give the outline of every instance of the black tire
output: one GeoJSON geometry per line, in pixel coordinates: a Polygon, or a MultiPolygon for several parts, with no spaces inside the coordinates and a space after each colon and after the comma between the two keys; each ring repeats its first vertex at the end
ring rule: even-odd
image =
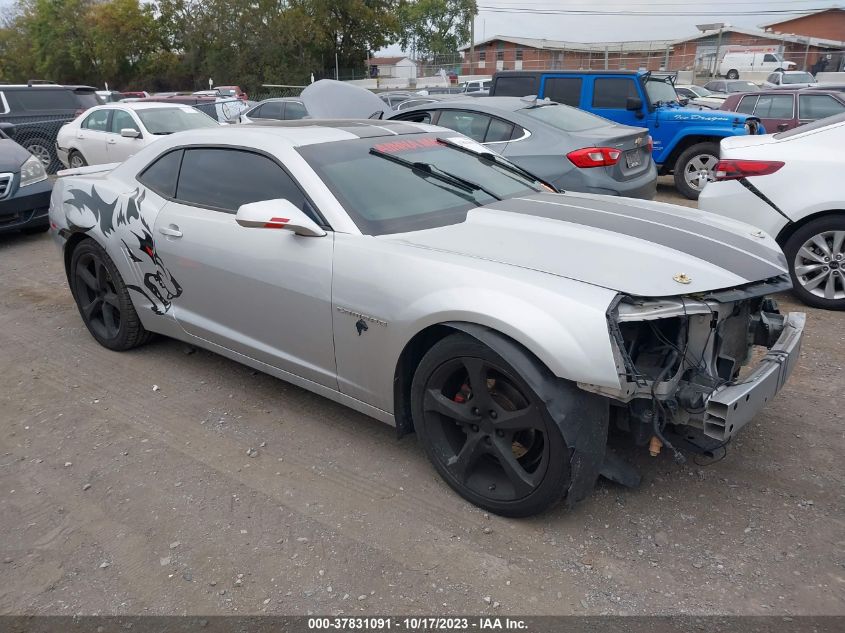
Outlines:
{"type": "Polygon", "coordinates": [[[86,239],[77,245],[72,254],[69,272],[69,283],[82,319],[92,336],[103,346],[114,351],[124,351],[146,343],[152,336],[142,325],[133,305],[128,290],[112,260],[103,248],[92,239],[86,239]]]}
{"type": "Polygon", "coordinates": [[[49,230],[49,224],[45,224],[40,226],[28,227],[21,229],[21,232],[26,235],[33,235],[45,233],[49,230]]]}
{"type": "Polygon", "coordinates": [[[424,356],[414,374],[411,389],[411,404],[414,427],[425,452],[439,474],[462,497],[481,508],[503,516],[524,517],[539,513],[558,503],[566,493],[570,482],[569,452],[562,435],[543,402],[509,363],[479,341],[463,333],[457,333],[440,340],[424,356]],[[472,391],[472,375],[479,376],[476,382],[485,384],[484,392],[472,391]]]}
{"type": "Polygon", "coordinates": [[[739,78],[739,74],[737,70],[735,69],[730,69],[726,75],[726,79],[734,80],[739,78]]]}
{"type": "Polygon", "coordinates": [[[75,150],[71,150],[68,155],[68,168],[78,168],[83,167],[89,165],[83,155],[79,151],[75,150]],[[80,164],[73,164],[77,162],[80,164]]]}
{"type": "Polygon", "coordinates": [[[49,171],[56,159],[56,155],[51,143],[47,138],[39,137],[32,137],[21,143],[26,150],[40,159],[45,169],[49,171]]]}
{"type": "Polygon", "coordinates": [[[831,310],[845,310],[845,215],[831,215],[812,220],[794,232],[785,243],[783,247],[793,284],[793,294],[804,303],[813,307],[831,310]],[[822,243],[827,246],[828,252],[821,248],[822,243]],[[828,298],[828,293],[833,294],[833,298],[828,298]]]}
{"type": "Polygon", "coordinates": [[[705,142],[690,146],[679,155],[674,166],[674,180],[677,190],[690,200],[697,200],[704,186],[691,185],[690,178],[701,180],[700,176],[706,166],[708,174],[708,181],[713,179],[712,171],[719,158],[719,144],[712,142],[705,142]]]}

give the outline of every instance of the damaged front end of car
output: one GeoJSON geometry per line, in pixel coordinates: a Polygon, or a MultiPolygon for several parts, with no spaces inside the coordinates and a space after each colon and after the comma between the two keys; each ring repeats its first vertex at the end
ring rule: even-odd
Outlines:
{"type": "Polygon", "coordinates": [[[783,276],[732,289],[662,298],[645,298],[619,294],[606,313],[620,382],[620,389],[578,384],[582,388],[611,398],[612,424],[632,435],[637,445],[648,446],[653,456],[664,446],[673,450],[677,459],[683,460],[679,447],[706,453],[725,444],[765,406],[783,386],[797,363],[805,321],[804,313],[781,314],[775,301],[766,295],[790,288],[789,277],[783,276]]]}

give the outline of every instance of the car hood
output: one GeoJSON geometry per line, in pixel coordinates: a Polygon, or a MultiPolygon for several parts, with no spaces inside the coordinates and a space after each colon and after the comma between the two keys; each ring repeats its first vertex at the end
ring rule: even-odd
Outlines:
{"type": "Polygon", "coordinates": [[[32,155],[29,152],[13,140],[0,138],[0,172],[15,172],[19,171],[24,162],[32,155]]]}
{"type": "Polygon", "coordinates": [[[595,285],[637,296],[658,297],[724,289],[783,275],[787,272],[786,261],[779,247],[771,237],[749,225],[711,214],[666,204],[583,194],[543,194],[501,201],[469,211],[465,223],[384,237],[414,247],[455,254],[530,269],[595,285]]]}
{"type": "Polygon", "coordinates": [[[700,124],[705,125],[720,124],[742,126],[749,117],[749,115],[733,112],[718,110],[701,110],[696,108],[674,107],[661,107],[659,110],[659,116],[660,120],[682,122],[686,124],[700,124]]]}
{"type": "Polygon", "coordinates": [[[377,96],[365,88],[334,80],[323,79],[309,85],[301,92],[300,97],[306,109],[311,117],[317,119],[332,119],[355,118],[359,119],[380,118],[385,118],[394,111],[377,96]]]}

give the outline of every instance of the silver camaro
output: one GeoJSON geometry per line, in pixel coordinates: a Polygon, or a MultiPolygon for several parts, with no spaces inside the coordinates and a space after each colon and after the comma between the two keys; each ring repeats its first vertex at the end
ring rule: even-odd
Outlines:
{"type": "Polygon", "coordinates": [[[530,516],[565,498],[569,505],[588,495],[600,474],[625,484],[636,484],[639,475],[605,448],[610,427],[628,431],[633,442],[656,453],[664,448],[683,460],[681,449],[717,452],[780,390],[796,363],[804,325],[803,313],[780,314],[767,294],[790,287],[784,256],[771,237],[743,223],[670,205],[585,194],[554,194],[547,185],[466,137],[441,127],[390,121],[303,121],[277,126],[233,126],[176,133],[146,147],[124,163],[64,171],[52,190],[51,232],[61,247],[69,284],[85,325],[100,344],[119,352],[145,343],[155,332],[203,347],[315,392],[395,426],[401,435],[414,431],[439,474],[464,498],[490,511],[509,516],[530,516]],[[756,345],[767,349],[761,360],[740,374],[756,345]]]}

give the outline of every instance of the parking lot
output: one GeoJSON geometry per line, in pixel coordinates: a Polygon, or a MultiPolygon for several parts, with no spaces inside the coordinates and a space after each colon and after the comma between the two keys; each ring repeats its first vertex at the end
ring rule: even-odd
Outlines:
{"type": "MultiPolygon", "coordinates": [[[[397,442],[393,429],[320,397],[207,352],[165,338],[123,355],[101,348],[85,330],[69,292],[58,253],[48,236],[0,236],[0,498],[0,611],[32,614],[427,613],[599,614],[713,613],[748,614],[845,614],[845,494],[845,418],[842,411],[845,327],[840,313],[805,308],[784,295],[782,308],[809,312],[801,363],[781,394],[742,433],[717,464],[699,458],[677,466],[668,452],[651,459],[645,449],[619,449],[642,470],[643,484],[634,491],[601,481],[595,494],[570,512],[563,507],[529,520],[510,520],[488,515],[458,497],[440,480],[411,436],[397,442]]],[[[684,202],[669,186],[661,185],[658,200],[684,202]]]]}

